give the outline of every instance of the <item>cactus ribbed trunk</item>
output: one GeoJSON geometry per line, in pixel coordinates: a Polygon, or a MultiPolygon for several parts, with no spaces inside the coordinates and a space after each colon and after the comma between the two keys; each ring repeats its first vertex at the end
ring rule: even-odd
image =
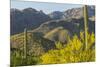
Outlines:
{"type": "Polygon", "coordinates": [[[85,41],[85,49],[87,49],[87,34],[88,26],[87,28],[88,18],[88,10],[87,5],[84,5],[83,9],[84,19],[84,29],[85,41]]]}
{"type": "Polygon", "coordinates": [[[27,56],[27,29],[25,27],[24,32],[24,57],[26,60],[27,56]]]}

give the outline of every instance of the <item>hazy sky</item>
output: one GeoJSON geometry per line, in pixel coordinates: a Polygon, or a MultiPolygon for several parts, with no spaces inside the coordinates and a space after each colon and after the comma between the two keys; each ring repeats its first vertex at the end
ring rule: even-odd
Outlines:
{"type": "Polygon", "coordinates": [[[16,8],[21,10],[25,8],[31,7],[36,9],[37,10],[42,10],[46,13],[49,13],[53,11],[64,11],[68,9],[73,8],[82,7],[82,5],[77,4],[79,5],[73,4],[63,4],[59,3],[61,4],[57,3],[48,3],[38,2],[30,1],[32,2],[28,1],[11,1],[11,8],[16,8]]]}

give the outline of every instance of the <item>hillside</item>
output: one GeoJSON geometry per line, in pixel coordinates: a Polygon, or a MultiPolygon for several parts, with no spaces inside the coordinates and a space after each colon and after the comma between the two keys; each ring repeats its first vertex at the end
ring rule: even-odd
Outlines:
{"type": "MultiPolygon", "coordinates": [[[[59,11],[55,11],[49,14],[45,14],[42,10],[38,11],[36,9],[32,8],[26,8],[22,10],[17,9],[13,8],[11,8],[10,13],[11,18],[10,16],[11,22],[10,21],[11,25],[11,35],[18,34],[18,33],[22,33],[25,27],[26,28],[30,30],[32,30],[38,28],[38,27],[46,22],[52,22],[50,21],[55,22],[56,20],[61,21],[59,20],[74,19],[79,19],[83,17],[82,10],[82,8],[75,8],[69,9],[65,11],[61,12],[59,11]]],[[[95,7],[93,6],[88,6],[88,13],[89,17],[95,16],[95,7]]]]}
{"type": "Polygon", "coordinates": [[[66,43],[68,40],[68,39],[71,35],[70,34],[67,30],[62,28],[63,27],[59,27],[57,28],[56,28],[52,30],[45,35],[44,34],[44,38],[48,39],[52,41],[57,42],[58,41],[62,43],[66,43]]]}
{"type": "MultiPolygon", "coordinates": [[[[56,28],[62,27],[63,28],[69,31],[70,32],[70,36],[71,35],[77,34],[77,36],[79,32],[84,30],[84,22],[83,18],[78,18],[80,19],[73,19],[59,20],[54,20],[46,22],[42,24],[37,28],[32,31],[34,32],[38,32],[45,35],[52,30],[56,28]]],[[[94,27],[95,29],[95,22],[94,24],[95,21],[91,19],[89,19],[88,26],[88,31],[91,32],[95,32],[94,27]]]]}
{"type": "MultiPolygon", "coordinates": [[[[29,54],[33,55],[34,54],[36,56],[40,55],[46,52],[51,49],[54,49],[55,47],[55,43],[54,42],[44,38],[38,35],[36,34],[38,33],[28,33],[27,36],[27,46],[29,50],[28,51],[29,54]]],[[[16,50],[14,51],[18,50],[23,52],[24,47],[23,49],[24,43],[24,34],[22,33],[20,34],[16,34],[18,35],[11,36],[11,51],[13,51],[16,50]]]]}

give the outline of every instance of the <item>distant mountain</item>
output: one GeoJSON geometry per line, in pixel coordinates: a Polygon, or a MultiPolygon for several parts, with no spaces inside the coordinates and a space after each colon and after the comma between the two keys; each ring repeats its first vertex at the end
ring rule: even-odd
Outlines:
{"type": "Polygon", "coordinates": [[[64,14],[62,14],[64,13],[59,11],[55,11],[49,14],[49,15],[53,20],[57,19],[61,19],[64,14]]]}
{"type": "Polygon", "coordinates": [[[38,26],[44,22],[51,20],[49,19],[51,18],[42,11],[43,10],[38,11],[32,8],[28,8],[21,10],[15,9],[11,9],[11,14],[10,12],[11,18],[11,35],[14,34],[20,33],[23,32],[24,28],[33,29],[37,28],[38,26]]]}
{"type": "MultiPolygon", "coordinates": [[[[49,14],[50,17],[54,19],[61,19],[72,18],[76,18],[76,19],[84,17],[83,16],[83,8],[71,8],[73,9],[69,9],[63,12],[55,11],[49,14]]],[[[89,17],[96,15],[95,14],[95,6],[88,6],[88,13],[89,17]]]]}
{"type": "MultiPolygon", "coordinates": [[[[72,33],[76,31],[77,29],[78,28],[74,25],[78,25],[79,23],[77,22],[82,22],[84,21],[80,19],[83,18],[83,9],[81,8],[75,8],[69,9],[63,12],[57,11],[55,11],[49,14],[45,14],[42,10],[38,11],[36,9],[32,8],[27,8],[22,10],[15,9],[11,9],[11,14],[10,12],[11,18],[11,35],[17,34],[23,32],[24,28],[27,28],[29,30],[33,30],[38,31],[43,33],[41,34],[43,34],[50,31],[51,30],[57,27],[61,26],[71,31],[72,33]]],[[[95,18],[95,7],[93,6],[88,6],[88,11],[89,19],[90,17],[93,22],[94,19],[92,17],[94,16],[95,18]]]]}

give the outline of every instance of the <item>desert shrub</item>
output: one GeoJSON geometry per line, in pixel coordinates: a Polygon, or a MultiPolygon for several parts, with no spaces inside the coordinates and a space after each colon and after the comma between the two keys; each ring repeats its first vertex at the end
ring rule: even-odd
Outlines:
{"type": "MultiPolygon", "coordinates": [[[[29,43],[30,48],[28,48],[28,54],[26,59],[23,58],[23,51],[22,49],[24,48],[21,48],[17,44],[21,45],[23,43],[22,38],[24,37],[19,38],[18,42],[20,42],[20,40],[21,40],[21,43],[20,44],[16,42],[17,43],[13,42],[18,46],[10,46],[12,47],[11,54],[11,66],[14,66],[12,67],[17,66],[29,65],[42,64],[51,64],[66,63],[71,63],[80,62],[84,62],[95,61],[95,34],[93,33],[88,33],[87,31],[87,42],[88,40],[87,50],[82,49],[85,48],[84,37],[84,32],[80,32],[80,33],[79,37],[78,35],[74,35],[74,36],[70,38],[69,36],[67,37],[66,38],[67,42],[63,43],[59,41],[55,42],[55,48],[53,49],[49,49],[53,43],[50,44],[48,40],[44,39],[39,40],[41,39],[40,38],[36,39],[35,37],[34,45],[32,45],[29,43]],[[44,48],[45,46],[46,52],[46,53],[41,50],[41,48],[43,43],[44,48]],[[41,55],[39,54],[42,53],[41,55]],[[49,43],[50,45],[48,45],[49,43]],[[13,49],[14,48],[16,49],[13,49]],[[39,55],[36,55],[37,54],[39,55]]],[[[15,37],[13,37],[15,40],[16,41],[15,37]]],[[[31,40],[30,38],[29,40],[31,40]]]]}
{"type": "Polygon", "coordinates": [[[56,42],[55,45],[56,45],[56,49],[60,49],[64,47],[64,45],[60,42],[56,42]]]}
{"type": "Polygon", "coordinates": [[[31,56],[27,56],[27,58],[24,58],[19,52],[15,51],[16,52],[12,52],[11,55],[11,65],[12,67],[17,66],[30,65],[35,65],[40,62],[41,62],[39,58],[40,57],[33,56],[29,55],[31,56]]]}
{"type": "Polygon", "coordinates": [[[84,40],[84,34],[83,36],[84,32],[80,32],[80,37],[79,37],[76,35],[74,35],[72,39],[70,39],[68,43],[64,44],[63,44],[59,42],[56,43],[56,47],[60,49],[57,49],[51,50],[44,54],[40,57],[42,61],[41,65],[42,64],[50,64],[65,63],[69,63],[80,62],[84,62],[95,61],[95,49],[94,45],[95,41],[95,37],[94,33],[88,33],[88,44],[87,48],[88,46],[87,50],[83,50],[84,47],[85,49],[84,40]],[[62,45],[67,45],[63,48],[62,49],[62,45]]]}

